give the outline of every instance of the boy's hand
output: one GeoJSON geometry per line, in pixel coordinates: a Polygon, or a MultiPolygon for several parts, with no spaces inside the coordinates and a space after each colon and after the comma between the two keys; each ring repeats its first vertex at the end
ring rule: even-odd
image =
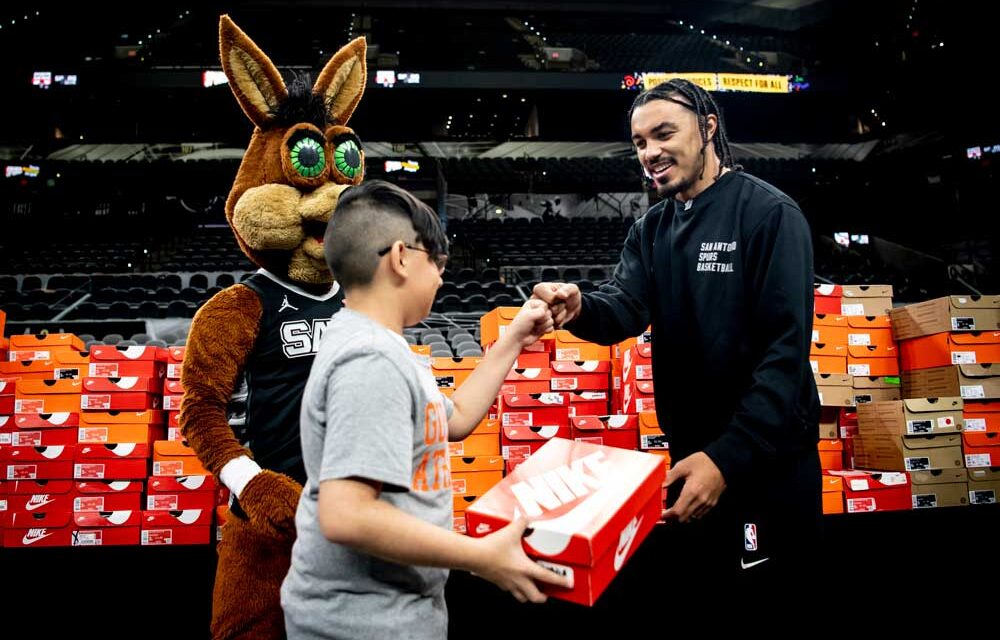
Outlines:
{"type": "Polygon", "coordinates": [[[476,568],[475,573],[492,582],[504,590],[509,592],[520,602],[544,603],[548,597],[536,587],[536,581],[550,584],[569,589],[573,586],[570,579],[544,568],[527,557],[523,550],[521,540],[528,525],[527,520],[523,518],[480,540],[485,545],[482,566],[476,568]]]}
{"type": "Polygon", "coordinates": [[[522,348],[532,344],[554,328],[552,314],[548,305],[541,301],[532,299],[525,303],[506,331],[509,340],[515,341],[522,348]]]}
{"type": "Polygon", "coordinates": [[[542,282],[536,285],[533,290],[532,299],[538,299],[548,304],[552,313],[555,327],[560,329],[579,316],[582,308],[582,299],[579,287],[574,284],[542,282]]]}

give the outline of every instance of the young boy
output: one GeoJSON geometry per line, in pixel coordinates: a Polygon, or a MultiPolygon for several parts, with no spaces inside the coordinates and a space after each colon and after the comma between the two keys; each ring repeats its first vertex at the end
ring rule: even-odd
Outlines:
{"type": "Polygon", "coordinates": [[[476,539],[452,533],[452,494],[447,443],[465,438],[481,421],[522,348],[553,328],[548,306],[539,301],[528,302],[487,356],[450,401],[440,393],[427,366],[419,362],[402,337],[402,328],[419,322],[429,314],[447,257],[447,241],[434,212],[407,192],[386,182],[370,181],[345,192],[326,231],[324,248],[328,265],[345,292],[345,308],[328,324],[306,386],[301,415],[302,442],[307,479],[296,515],[297,538],[281,596],[289,638],[445,639],[448,619],[444,593],[449,567],[471,571],[510,592],[520,601],[544,602],[535,580],[568,587],[569,582],[528,559],[520,544],[527,522],[521,520],[486,538],[476,539]]]}

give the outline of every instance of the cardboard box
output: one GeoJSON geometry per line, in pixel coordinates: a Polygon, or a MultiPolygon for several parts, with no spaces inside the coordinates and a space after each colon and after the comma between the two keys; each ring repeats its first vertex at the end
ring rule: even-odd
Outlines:
{"type": "Polygon", "coordinates": [[[855,376],[851,378],[854,391],[854,404],[863,404],[872,402],[893,401],[902,399],[901,386],[901,379],[897,376],[855,376]]]}
{"type": "Polygon", "coordinates": [[[502,528],[521,513],[531,519],[533,532],[522,540],[525,552],[547,567],[572,579],[572,589],[543,588],[550,596],[592,606],[607,586],[659,519],[662,510],[661,487],[666,476],[662,459],[649,454],[562,440],[553,440],[522,464],[516,470],[467,509],[466,517],[469,534],[480,537],[502,528]]]}
{"type": "Polygon", "coordinates": [[[1000,400],[1000,367],[989,364],[977,364],[973,365],[955,365],[944,367],[903,372],[902,376],[903,398],[959,396],[967,400],[1000,400]]]}
{"type": "Polygon", "coordinates": [[[866,377],[871,376],[899,376],[899,367],[898,356],[895,344],[887,346],[880,345],[858,346],[848,346],[847,370],[849,375],[866,377]]]}
{"type": "Polygon", "coordinates": [[[827,475],[843,478],[845,499],[847,513],[858,513],[905,510],[912,509],[911,481],[908,473],[869,472],[853,470],[829,471],[827,475]]]}
{"type": "Polygon", "coordinates": [[[969,481],[969,502],[974,505],[989,504],[997,504],[1000,497],[1000,468],[976,468],[967,470],[969,481]]]}
{"type": "Polygon", "coordinates": [[[839,374],[818,373],[814,375],[821,406],[826,407],[849,407],[855,404],[853,384],[853,379],[850,375],[839,374]]]}
{"type": "Polygon", "coordinates": [[[966,432],[962,434],[963,450],[965,457],[965,466],[969,468],[990,467],[1000,467],[1000,433],[980,432],[966,432]]]}
{"type": "Polygon", "coordinates": [[[445,358],[432,358],[431,370],[439,388],[458,388],[471,374],[482,361],[482,357],[457,357],[445,358]]]}
{"type": "Polygon", "coordinates": [[[1000,296],[949,296],[893,309],[890,314],[896,339],[903,340],[952,331],[993,331],[1000,330],[1000,296]]]}
{"type": "Polygon", "coordinates": [[[176,476],[209,475],[209,473],[198,459],[193,449],[183,442],[171,441],[156,441],[153,446],[153,476],[176,476]]]}
{"type": "Polygon", "coordinates": [[[963,466],[960,438],[962,402],[960,398],[933,398],[929,399],[865,404],[858,406],[859,432],[853,443],[854,462],[859,468],[904,471],[959,468],[963,466]]]}
{"type": "Polygon", "coordinates": [[[814,284],[814,312],[821,315],[832,314],[840,314],[843,294],[840,285],[824,284],[814,284]]]}
{"type": "Polygon", "coordinates": [[[1000,362],[1000,330],[990,332],[942,333],[905,340],[899,342],[902,367],[906,371],[964,364],[984,364],[1000,362]]]}
{"type": "Polygon", "coordinates": [[[638,416],[632,415],[602,415],[598,416],[580,416],[571,418],[571,436],[574,440],[594,444],[633,450],[637,449],[639,444],[638,431],[638,416]]]}
{"type": "Polygon", "coordinates": [[[841,314],[845,316],[873,316],[888,315],[893,306],[892,301],[893,292],[891,285],[843,285],[842,289],[841,314]]]}
{"type": "Polygon", "coordinates": [[[912,508],[916,509],[944,507],[949,506],[965,506],[969,504],[968,487],[968,476],[965,469],[953,469],[949,470],[917,471],[911,473],[912,508]]]}
{"type": "Polygon", "coordinates": [[[963,410],[964,432],[993,433],[1000,433],[1000,401],[965,401],[963,410]]]}
{"type": "Polygon", "coordinates": [[[905,436],[918,436],[959,433],[962,431],[964,402],[961,398],[953,397],[910,399],[898,401],[865,404],[858,407],[858,420],[862,434],[874,428],[882,429],[886,434],[905,436]]]}
{"type": "Polygon", "coordinates": [[[840,411],[836,407],[821,407],[819,422],[819,438],[827,440],[837,440],[840,438],[839,427],[839,421],[840,411]]]}
{"type": "Polygon", "coordinates": [[[451,457],[451,473],[453,494],[457,496],[470,495],[476,496],[484,494],[491,488],[502,480],[504,467],[503,458],[499,456],[477,456],[473,457],[451,457]]]}

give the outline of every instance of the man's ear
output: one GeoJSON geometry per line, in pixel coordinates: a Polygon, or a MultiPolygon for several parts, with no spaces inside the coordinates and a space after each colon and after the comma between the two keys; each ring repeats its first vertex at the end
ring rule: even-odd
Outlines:
{"type": "Polygon", "coordinates": [[[718,116],[713,114],[706,115],[706,131],[707,141],[711,142],[718,130],[718,116]]]}

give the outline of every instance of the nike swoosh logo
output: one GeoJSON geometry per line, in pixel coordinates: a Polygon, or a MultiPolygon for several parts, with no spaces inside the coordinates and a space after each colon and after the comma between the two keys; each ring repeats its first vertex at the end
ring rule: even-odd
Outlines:
{"type": "Polygon", "coordinates": [[[25,505],[25,509],[28,511],[32,511],[39,508],[43,507],[55,501],[52,499],[48,499],[43,502],[37,503],[30,503],[25,505]]]}
{"type": "Polygon", "coordinates": [[[30,537],[26,534],[22,539],[22,543],[26,545],[30,545],[34,543],[44,539],[54,534],[50,532],[37,537],[30,537]]]}
{"type": "Polygon", "coordinates": [[[620,570],[636,537],[638,531],[643,521],[644,517],[640,517],[637,521],[635,520],[629,523],[627,533],[627,538],[621,542],[615,552],[614,563],[614,568],[616,572],[620,570]]]}
{"type": "Polygon", "coordinates": [[[769,558],[764,558],[753,562],[747,563],[741,558],[741,569],[748,569],[761,564],[769,560],[769,558]]]}
{"type": "Polygon", "coordinates": [[[593,520],[620,491],[618,485],[605,485],[579,502],[572,510],[558,517],[548,520],[534,521],[532,525],[534,532],[523,539],[529,546],[540,554],[551,557],[566,550],[572,539],[573,535],[593,520]]]}

